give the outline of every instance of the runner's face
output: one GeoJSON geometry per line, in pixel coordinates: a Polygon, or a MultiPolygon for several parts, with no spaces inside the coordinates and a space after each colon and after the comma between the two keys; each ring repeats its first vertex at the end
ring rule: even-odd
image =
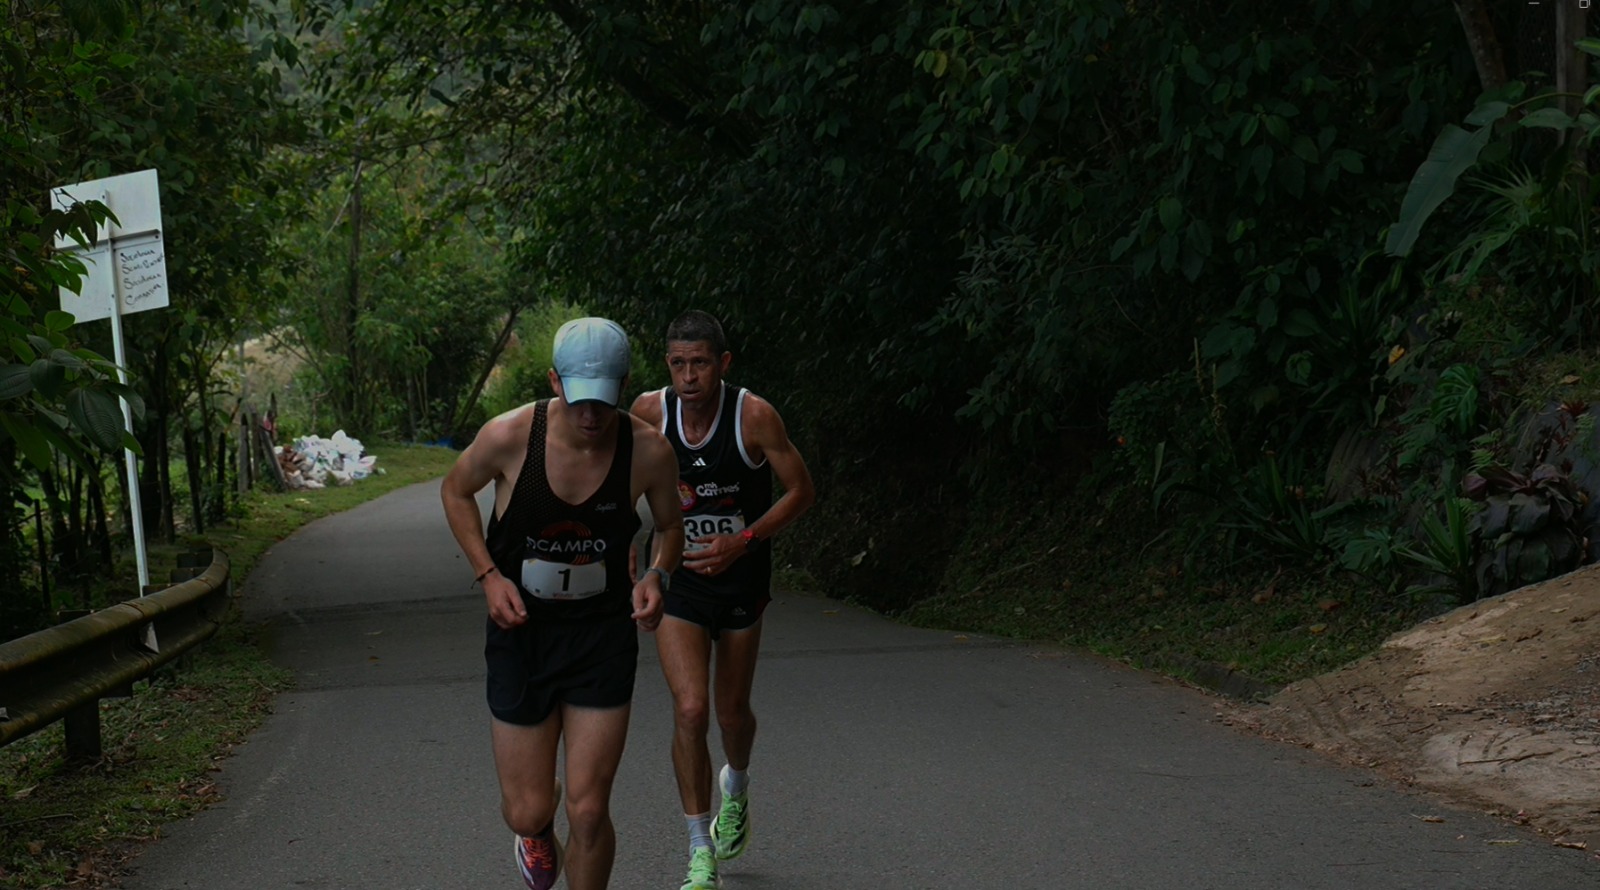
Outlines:
{"type": "MultiPolygon", "coordinates": [[[[598,439],[607,433],[617,414],[617,408],[598,401],[586,400],[577,403],[567,402],[567,411],[565,415],[580,435],[588,439],[598,439]]],[[[558,398],[566,402],[566,393],[558,375],[552,369],[547,371],[547,376],[552,389],[558,398]]],[[[626,378],[623,383],[624,389],[627,383],[626,378]]]]}
{"type": "Polygon", "coordinates": [[[711,345],[705,341],[672,341],[668,343],[667,361],[674,391],[681,400],[688,403],[703,402],[715,396],[732,355],[726,352],[719,356],[713,352],[711,345]]]}
{"type": "Polygon", "coordinates": [[[616,417],[616,409],[601,402],[590,400],[569,405],[574,425],[582,436],[589,439],[598,439],[606,433],[612,420],[616,417]]]}

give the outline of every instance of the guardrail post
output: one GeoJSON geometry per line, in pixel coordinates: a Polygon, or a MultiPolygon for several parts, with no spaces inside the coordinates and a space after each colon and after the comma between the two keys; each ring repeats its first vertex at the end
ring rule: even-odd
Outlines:
{"type": "MultiPolygon", "coordinates": [[[[101,728],[99,716],[99,699],[93,699],[70,710],[63,715],[62,721],[65,734],[66,755],[70,759],[99,759],[103,751],[101,728]]],[[[89,614],[91,610],[60,610],[58,614],[58,622],[65,623],[89,614]]]]}
{"type": "Polygon", "coordinates": [[[99,713],[99,700],[95,700],[68,711],[62,718],[65,735],[66,756],[70,759],[98,760],[102,754],[102,740],[99,713]]]}

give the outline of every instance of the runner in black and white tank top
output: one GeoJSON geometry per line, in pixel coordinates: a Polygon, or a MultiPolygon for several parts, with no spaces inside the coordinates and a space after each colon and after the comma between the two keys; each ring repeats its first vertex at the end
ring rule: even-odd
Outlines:
{"type": "MultiPolygon", "coordinates": [[[[705,439],[692,445],[684,440],[680,400],[670,387],[662,389],[662,431],[677,455],[679,470],[679,492],[688,551],[695,549],[694,538],[712,534],[736,534],[757,521],[772,504],[772,473],[765,461],[753,463],[744,445],[741,429],[743,404],[749,390],[722,383],[717,415],[705,439]]],[[[674,574],[671,593],[699,600],[718,602],[742,601],[769,596],[771,579],[771,548],[763,545],[741,556],[725,573],[711,577],[681,568],[674,574]]]]}

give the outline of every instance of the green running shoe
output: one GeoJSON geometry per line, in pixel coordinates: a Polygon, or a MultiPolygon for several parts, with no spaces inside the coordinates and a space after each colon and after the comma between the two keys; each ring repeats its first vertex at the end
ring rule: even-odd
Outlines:
{"type": "Polygon", "coordinates": [[[721,886],[717,873],[717,865],[714,853],[710,848],[696,847],[692,852],[687,877],[679,890],[716,890],[721,886]]]}
{"type": "Polygon", "coordinates": [[[724,794],[719,811],[711,826],[711,834],[715,848],[715,855],[717,860],[732,860],[744,852],[749,836],[748,796],[748,792],[735,796],[724,794]]]}

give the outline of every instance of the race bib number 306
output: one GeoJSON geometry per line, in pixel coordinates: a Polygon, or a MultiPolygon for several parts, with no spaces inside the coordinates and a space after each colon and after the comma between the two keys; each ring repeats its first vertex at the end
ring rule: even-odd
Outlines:
{"type": "Polygon", "coordinates": [[[737,534],[746,527],[743,516],[740,514],[732,516],[697,515],[685,517],[683,521],[687,550],[698,550],[708,545],[694,543],[695,538],[720,534],[737,534]]]}
{"type": "Polygon", "coordinates": [[[522,586],[534,597],[546,600],[583,600],[606,591],[606,569],[603,561],[580,565],[557,563],[535,558],[524,559],[522,570],[522,586]]]}

